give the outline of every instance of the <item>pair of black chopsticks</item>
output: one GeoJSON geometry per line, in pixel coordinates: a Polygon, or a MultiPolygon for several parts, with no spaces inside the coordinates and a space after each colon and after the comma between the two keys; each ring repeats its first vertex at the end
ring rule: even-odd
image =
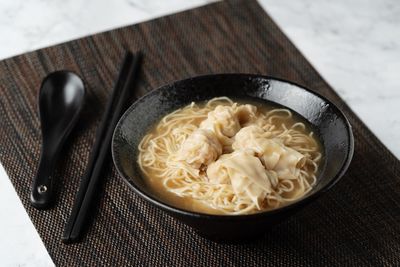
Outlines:
{"type": "Polygon", "coordinates": [[[110,145],[114,129],[120,117],[129,96],[130,91],[133,87],[139,66],[141,56],[140,53],[133,54],[127,51],[120,71],[119,76],[102,118],[100,125],[96,134],[96,139],[90,157],[86,172],[81,181],[79,189],[72,211],[65,228],[62,238],[63,243],[72,243],[80,240],[83,232],[90,222],[90,218],[94,207],[94,199],[98,196],[105,164],[104,164],[110,153],[110,145]]]}

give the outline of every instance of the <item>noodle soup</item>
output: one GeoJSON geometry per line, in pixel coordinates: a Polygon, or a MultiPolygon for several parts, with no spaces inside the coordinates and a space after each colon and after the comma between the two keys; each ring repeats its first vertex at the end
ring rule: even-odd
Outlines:
{"type": "Polygon", "coordinates": [[[229,215],[248,214],[277,208],[286,205],[303,197],[312,189],[316,182],[316,177],[322,156],[321,144],[305,121],[287,109],[270,104],[248,101],[235,102],[227,97],[213,98],[205,103],[193,103],[167,115],[144,137],[139,145],[138,163],[150,188],[166,202],[183,209],[210,214],[224,214],[229,215]]]}

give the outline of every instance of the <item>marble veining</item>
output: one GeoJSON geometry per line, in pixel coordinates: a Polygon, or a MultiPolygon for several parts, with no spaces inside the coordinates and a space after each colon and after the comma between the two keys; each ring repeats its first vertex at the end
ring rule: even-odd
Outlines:
{"type": "MultiPolygon", "coordinates": [[[[400,157],[400,81],[399,77],[400,65],[400,6],[397,0],[383,0],[379,1],[365,0],[318,0],[259,0],[262,6],[319,72],[366,124],[399,159],[400,157]]],[[[15,0],[11,1],[0,1],[0,60],[25,52],[114,28],[139,22],[160,16],[214,2],[214,0],[120,0],[113,1],[102,0],[15,0]]],[[[53,266],[51,260],[4,171],[0,165],[0,234],[0,266],[53,266]]]]}
{"type": "Polygon", "coordinates": [[[396,0],[372,1],[357,0],[349,1],[335,1],[323,0],[317,1],[307,0],[295,1],[283,0],[279,1],[271,0],[264,0],[262,4],[283,30],[300,50],[319,72],[332,86],[383,143],[399,158],[400,154],[400,115],[399,111],[400,97],[400,81],[399,77],[400,65],[400,6],[396,0]]]}

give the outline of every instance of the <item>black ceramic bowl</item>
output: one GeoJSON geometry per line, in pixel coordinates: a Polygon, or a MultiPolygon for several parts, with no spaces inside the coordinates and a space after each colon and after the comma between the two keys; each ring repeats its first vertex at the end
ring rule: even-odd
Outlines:
{"type": "Polygon", "coordinates": [[[348,121],[341,111],[327,99],[293,83],[264,76],[240,74],[219,74],[196,77],[175,82],[153,91],[135,102],[125,113],[121,118],[115,130],[112,142],[112,152],[114,163],[120,175],[130,188],[150,203],[158,207],[182,222],[192,227],[200,234],[209,238],[223,240],[231,240],[248,238],[259,236],[274,225],[290,216],[331,188],[342,176],[350,164],[353,152],[353,137],[351,127],[348,121]],[[306,119],[312,126],[322,142],[324,149],[324,160],[322,164],[316,185],[308,195],[298,201],[275,210],[246,215],[233,216],[227,215],[212,215],[193,212],[176,207],[164,202],[147,186],[137,164],[138,144],[149,129],[165,115],[170,112],[186,105],[193,101],[201,101],[210,99],[219,96],[226,96],[234,98],[253,98],[259,101],[268,101],[282,105],[294,111],[306,119]]]}

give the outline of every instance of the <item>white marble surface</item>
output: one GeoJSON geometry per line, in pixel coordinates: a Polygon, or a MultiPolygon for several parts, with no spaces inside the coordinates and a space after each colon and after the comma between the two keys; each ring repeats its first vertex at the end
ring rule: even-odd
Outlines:
{"type": "MultiPolygon", "coordinates": [[[[400,157],[400,78],[400,6],[397,0],[368,1],[364,0],[339,0],[335,1],[325,0],[261,0],[260,2],[283,30],[323,76],[337,91],[370,128],[392,151],[396,156],[400,157]]],[[[205,4],[213,0],[120,0],[116,1],[100,0],[52,0],[0,0],[0,59],[98,32],[205,4]]],[[[4,171],[0,165],[0,266],[49,266],[53,264],[38,236],[4,171]]]]}

